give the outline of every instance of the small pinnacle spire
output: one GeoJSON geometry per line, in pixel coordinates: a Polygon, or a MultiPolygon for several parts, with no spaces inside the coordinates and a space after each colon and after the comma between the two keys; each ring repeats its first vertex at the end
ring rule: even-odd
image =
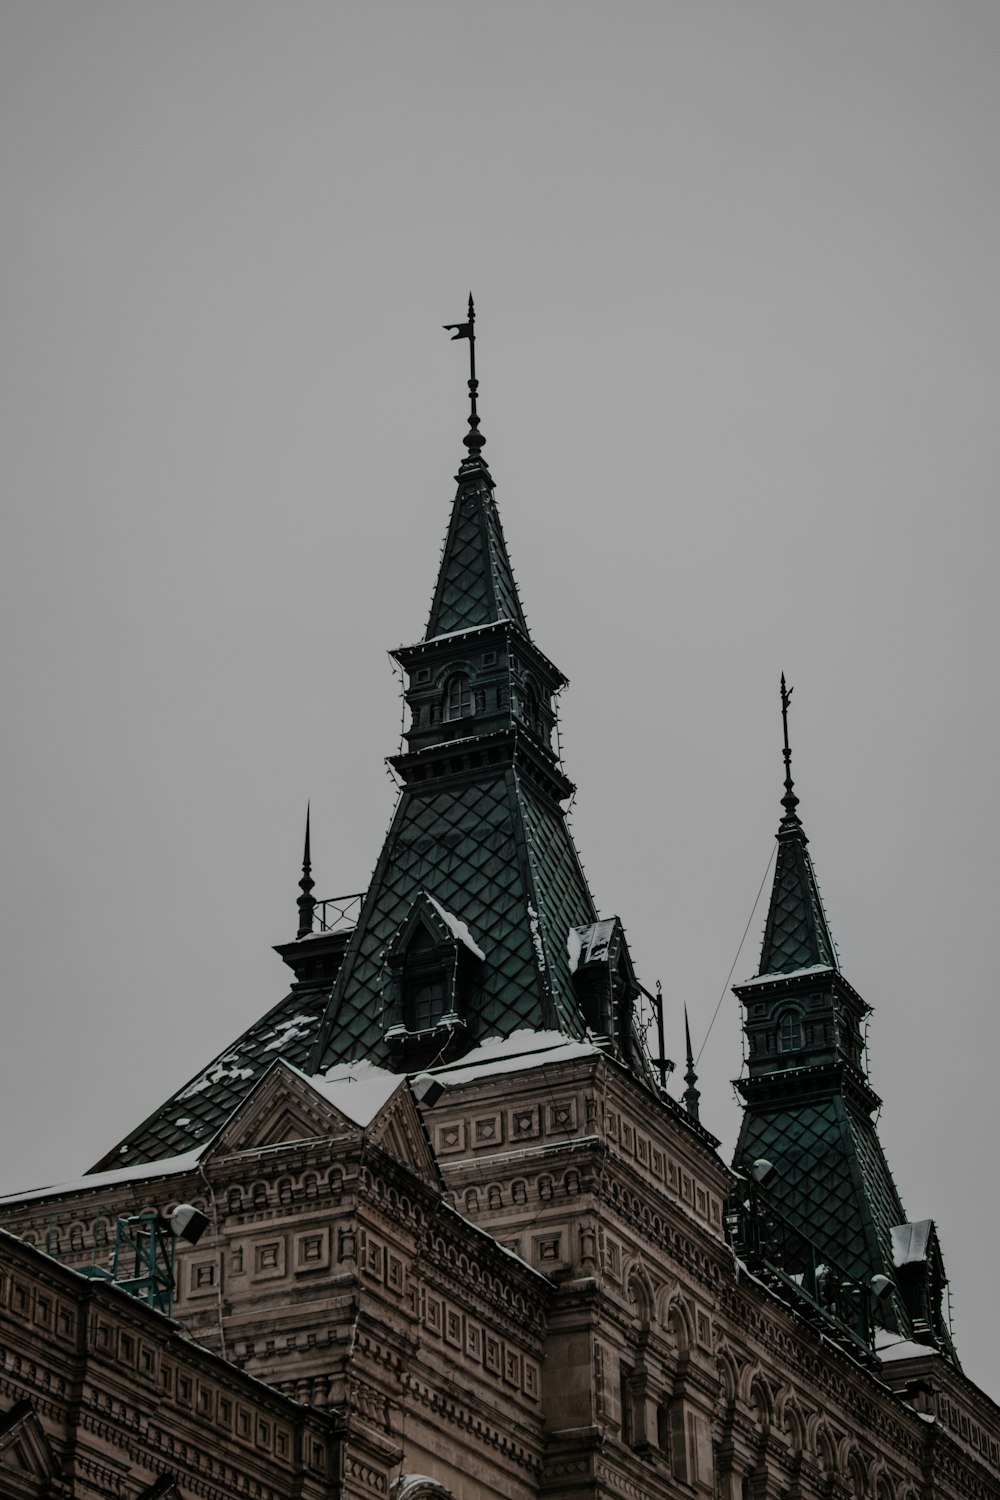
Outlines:
{"type": "Polygon", "coordinates": [[[697,1076],[695,1070],[687,1008],[685,1003],[684,1011],[686,1050],[686,1066],[685,1081],[688,1086],[685,1091],[683,1097],[685,1109],[689,1115],[695,1122],[699,1122],[699,1107],[700,1091],[696,1088],[697,1076]]]}
{"type": "Polygon", "coordinates": [[[783,733],[783,755],[785,770],[785,793],[781,800],[785,812],[781,820],[778,837],[787,836],[800,833],[802,825],[796,811],[799,800],[794,791],[794,785],[791,773],[791,753],[788,728],[788,710],[791,697],[794,689],[786,687],[785,675],[782,671],[780,685],[783,733]]]}
{"type": "Polygon", "coordinates": [[[302,876],[298,884],[302,893],[297,900],[299,912],[299,924],[297,935],[299,939],[312,933],[314,922],[314,911],[316,903],[311,893],[314,887],[314,882],[311,877],[310,820],[311,806],[307,801],[307,813],[302,871],[302,876]]]}
{"type": "Polygon", "coordinates": [[[468,382],[470,402],[469,431],[462,441],[468,450],[468,458],[463,461],[462,468],[478,463],[481,458],[481,451],[486,442],[485,438],[479,431],[479,417],[477,411],[477,400],[478,384],[475,367],[475,313],[473,297],[470,290],[468,302],[468,321],[455,325],[443,325],[446,331],[452,331],[454,340],[467,339],[470,344],[470,378],[468,382]]]}

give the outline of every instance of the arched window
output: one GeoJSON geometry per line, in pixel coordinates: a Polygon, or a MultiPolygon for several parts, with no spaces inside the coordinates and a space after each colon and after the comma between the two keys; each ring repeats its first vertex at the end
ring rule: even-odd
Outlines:
{"type": "Polygon", "coordinates": [[[457,673],[450,678],[446,686],[444,700],[444,721],[454,721],[473,715],[475,711],[475,701],[470,680],[466,673],[457,673]]]}
{"type": "Polygon", "coordinates": [[[538,694],[533,682],[526,682],[524,693],[524,720],[534,733],[538,734],[541,732],[541,723],[538,694]]]}
{"type": "Polygon", "coordinates": [[[779,1020],[778,1037],[778,1050],[782,1052],[789,1052],[800,1048],[802,1038],[800,1017],[797,1011],[789,1010],[783,1013],[779,1020]]]}

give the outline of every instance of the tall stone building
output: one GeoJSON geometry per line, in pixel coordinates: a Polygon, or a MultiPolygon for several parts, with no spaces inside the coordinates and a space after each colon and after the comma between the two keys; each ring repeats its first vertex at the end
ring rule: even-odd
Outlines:
{"type": "MultiPolygon", "coordinates": [[[[298,1497],[615,1500],[698,1495],[726,1500],[1000,1498],[1000,1412],[960,1371],[943,1305],[944,1268],[933,1222],[908,1222],[873,1125],[860,1022],[869,1008],[840,971],[793,791],[785,688],[785,790],[773,887],[758,975],[739,987],[750,1054],[743,1126],[733,1167],[701,1120],[691,1051],[681,1099],[668,1092],[662,1046],[650,1047],[657,1001],[635,974],[621,920],[597,912],[562,810],[573,789],[552,746],[561,673],[531,638],[514,581],[479,428],[473,363],[469,433],[425,635],[397,652],[410,716],[405,750],[393,760],[402,792],[369,888],[360,898],[315,900],[307,829],[296,938],[277,947],[293,976],[288,995],[77,1181],[2,1201],[0,1247],[0,1494],[21,1497],[298,1497]],[[196,1244],[178,1243],[172,1287],[164,1275],[162,1220],[182,1201],[202,1211],[208,1226],[196,1244]],[[143,1233],[160,1248],[160,1273],[113,1256],[143,1233]]],[[[474,346],[471,317],[455,331],[474,346]]]]}

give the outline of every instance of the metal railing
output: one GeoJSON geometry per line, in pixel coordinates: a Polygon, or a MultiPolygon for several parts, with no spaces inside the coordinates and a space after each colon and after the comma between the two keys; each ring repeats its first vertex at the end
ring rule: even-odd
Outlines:
{"type": "Polygon", "coordinates": [[[315,930],[322,933],[344,931],[354,928],[357,924],[366,892],[316,901],[314,910],[315,930]]]}
{"type": "Polygon", "coordinates": [[[726,1231],[734,1249],[752,1270],[763,1274],[793,1295],[801,1310],[820,1315],[834,1325],[840,1335],[869,1355],[877,1326],[884,1326],[879,1314],[883,1298],[891,1289],[886,1277],[861,1278],[850,1273],[797,1227],[764,1193],[751,1177],[746,1178],[731,1200],[726,1215],[726,1231]],[[880,1296],[878,1283],[885,1283],[880,1296]]]}

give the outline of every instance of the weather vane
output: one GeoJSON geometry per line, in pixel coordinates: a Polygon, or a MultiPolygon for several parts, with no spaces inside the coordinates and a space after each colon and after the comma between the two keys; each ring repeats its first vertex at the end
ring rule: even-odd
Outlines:
{"type": "Polygon", "coordinates": [[[782,671],[780,683],[783,732],[783,756],[785,768],[785,793],[781,804],[787,809],[782,823],[798,824],[799,820],[795,812],[799,800],[794,792],[791,771],[791,754],[788,727],[788,710],[791,697],[794,689],[786,686],[785,676],[782,671]]]}
{"type": "Polygon", "coordinates": [[[468,303],[468,318],[466,322],[453,325],[443,325],[446,331],[452,332],[453,340],[467,339],[470,344],[470,377],[468,383],[470,403],[469,431],[462,441],[469,451],[469,460],[477,460],[485,443],[485,437],[478,431],[479,421],[477,410],[477,397],[478,383],[475,370],[475,312],[473,298],[470,291],[468,303]]]}

